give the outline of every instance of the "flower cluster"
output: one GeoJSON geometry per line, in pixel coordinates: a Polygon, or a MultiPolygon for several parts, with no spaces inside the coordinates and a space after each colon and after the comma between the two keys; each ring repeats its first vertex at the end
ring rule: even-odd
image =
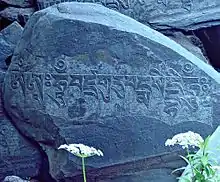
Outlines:
{"type": "Polygon", "coordinates": [[[198,134],[191,131],[189,131],[185,133],[181,133],[176,135],[171,139],[169,139],[165,142],[165,146],[171,146],[175,145],[175,144],[183,146],[181,147],[184,148],[189,148],[189,146],[195,147],[199,147],[204,141],[202,137],[198,134]]]}
{"type": "Polygon", "coordinates": [[[70,145],[65,144],[63,145],[62,145],[57,149],[64,149],[73,154],[79,157],[90,157],[95,155],[102,156],[103,156],[103,152],[102,151],[98,149],[98,150],[93,147],[90,147],[83,144],[68,144],[70,145]]]}

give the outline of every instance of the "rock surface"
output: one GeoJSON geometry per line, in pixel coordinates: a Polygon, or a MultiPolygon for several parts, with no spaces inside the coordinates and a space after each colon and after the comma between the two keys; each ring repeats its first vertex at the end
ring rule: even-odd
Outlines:
{"type": "Polygon", "coordinates": [[[39,175],[41,163],[41,156],[39,152],[35,146],[34,146],[22,136],[20,135],[6,114],[3,108],[2,95],[2,91],[1,91],[5,73],[1,71],[0,72],[0,127],[0,181],[2,181],[6,176],[11,175],[15,175],[20,176],[24,178],[27,177],[31,177],[39,175]]]}
{"type": "Polygon", "coordinates": [[[6,64],[6,59],[12,55],[14,51],[14,49],[16,45],[20,39],[23,31],[23,28],[16,22],[13,23],[4,29],[0,32],[0,69],[2,70],[6,70],[8,66],[6,64]]]}
{"type": "Polygon", "coordinates": [[[29,182],[29,180],[24,180],[21,178],[17,176],[9,176],[5,177],[6,178],[2,181],[5,182],[29,182]]]}
{"type": "Polygon", "coordinates": [[[20,7],[25,8],[34,6],[34,4],[33,0],[0,0],[0,4],[5,4],[16,7],[20,7]]]}
{"type": "Polygon", "coordinates": [[[196,36],[190,35],[187,36],[180,32],[172,32],[172,33],[169,37],[185,48],[196,56],[202,60],[207,63],[209,63],[208,58],[203,55],[206,55],[205,50],[201,41],[196,36]]]}
{"type": "MultiPolygon", "coordinates": [[[[128,17],[99,5],[92,3],[63,3],[35,13],[26,25],[22,39],[16,49],[10,66],[5,78],[4,87],[4,94],[5,108],[15,124],[23,134],[41,145],[47,154],[50,166],[50,173],[57,180],[74,177],[73,172],[80,168],[81,161],[63,151],[58,151],[57,147],[64,143],[82,143],[102,149],[105,153],[103,158],[94,157],[87,160],[87,165],[91,168],[107,167],[147,158],[153,155],[158,155],[171,150],[164,146],[165,140],[177,133],[190,130],[200,133],[204,136],[211,133],[220,122],[219,111],[215,105],[219,105],[220,76],[214,69],[172,40],[148,27],[128,17]]],[[[152,177],[147,175],[146,180],[152,177]]]]}
{"type": "Polygon", "coordinates": [[[35,9],[33,8],[22,8],[12,7],[8,7],[4,9],[5,10],[0,11],[0,16],[10,21],[16,21],[23,25],[25,24],[30,17],[35,11],[35,9]]]}
{"type": "MultiPolygon", "coordinates": [[[[113,9],[131,17],[146,25],[150,25],[154,28],[158,30],[170,29],[174,29],[193,30],[201,28],[209,27],[220,24],[220,1],[218,0],[164,0],[131,0],[133,1],[125,0],[77,0],[83,2],[92,2],[101,4],[109,8],[113,9]]],[[[37,0],[38,9],[43,9],[57,3],[72,1],[76,1],[74,0],[37,0]]]]}

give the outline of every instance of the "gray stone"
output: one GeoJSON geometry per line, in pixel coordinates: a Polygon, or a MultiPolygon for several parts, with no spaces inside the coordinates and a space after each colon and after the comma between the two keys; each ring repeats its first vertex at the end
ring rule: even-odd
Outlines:
{"type": "Polygon", "coordinates": [[[24,180],[17,176],[9,176],[5,177],[6,178],[2,181],[5,182],[29,182],[29,180],[24,180]]]}
{"type": "Polygon", "coordinates": [[[25,8],[34,6],[34,4],[33,0],[0,0],[0,5],[2,3],[3,5],[3,3],[8,5],[17,7],[21,7],[25,8]]]}
{"type": "MultiPolygon", "coordinates": [[[[24,178],[27,177],[31,177],[39,175],[41,163],[41,156],[37,148],[34,146],[28,141],[23,137],[21,136],[13,125],[3,109],[2,96],[2,92],[0,88],[0,180],[1,182],[6,176],[11,175],[15,175],[20,176],[24,178]]],[[[5,73],[0,71],[0,87],[1,89],[5,73]]]]}
{"type": "MultiPolygon", "coordinates": [[[[209,27],[220,24],[220,1],[218,0],[164,0],[135,0],[131,1],[127,0],[76,0],[79,2],[89,2],[98,3],[115,10],[120,12],[133,18],[144,24],[149,25],[158,30],[173,29],[195,30],[200,28],[209,27]]],[[[43,9],[52,5],[63,2],[77,1],[75,0],[37,0],[38,9],[43,9]]]]}
{"type": "MultiPolygon", "coordinates": [[[[185,155],[181,152],[175,152],[177,153],[164,154],[157,156],[153,156],[143,159],[135,161],[133,161],[123,164],[114,165],[112,166],[99,169],[94,169],[88,170],[87,178],[91,181],[98,182],[113,182],[111,181],[118,182],[159,182],[163,181],[172,182],[176,182],[176,178],[181,174],[176,173],[172,175],[172,171],[177,168],[186,165],[184,161],[178,156],[181,155],[185,155]]],[[[76,175],[72,180],[78,182],[80,179],[80,177],[76,175]]],[[[80,176],[82,172],[79,171],[80,176]]]]}
{"type": "Polygon", "coordinates": [[[12,7],[8,7],[4,9],[5,10],[0,11],[0,16],[10,21],[16,21],[23,25],[25,24],[30,17],[35,11],[35,9],[33,8],[24,8],[12,7]]]}
{"type": "Polygon", "coordinates": [[[15,47],[17,43],[20,39],[23,31],[23,28],[16,22],[13,23],[4,29],[0,32],[0,69],[2,70],[6,70],[8,66],[6,64],[6,62],[5,62],[8,57],[12,56],[15,47]]]}
{"type": "Polygon", "coordinates": [[[172,32],[172,33],[169,37],[185,48],[196,56],[202,60],[207,63],[209,63],[209,61],[206,55],[206,53],[201,41],[196,36],[190,35],[187,36],[180,32],[172,32]]]}
{"type": "Polygon", "coordinates": [[[94,3],[63,3],[35,13],[27,23],[21,40],[16,48],[11,64],[7,72],[4,83],[4,94],[5,108],[15,124],[23,134],[40,144],[47,154],[50,165],[50,173],[56,179],[73,177],[73,172],[80,168],[81,161],[63,151],[58,151],[57,147],[64,143],[82,143],[102,149],[105,157],[93,157],[87,160],[87,165],[91,168],[107,167],[118,164],[134,161],[173,150],[164,146],[166,139],[177,133],[192,130],[205,136],[213,131],[220,123],[219,111],[218,107],[220,100],[220,74],[208,65],[174,41],[154,30],[124,15],[94,3]]]}

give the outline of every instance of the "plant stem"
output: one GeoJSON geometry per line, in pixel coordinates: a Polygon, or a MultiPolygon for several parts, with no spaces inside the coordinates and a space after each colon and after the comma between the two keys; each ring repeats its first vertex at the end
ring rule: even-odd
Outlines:
{"type": "Polygon", "coordinates": [[[192,171],[192,181],[195,176],[193,168],[192,159],[191,155],[190,157],[189,149],[187,147],[187,153],[190,167],[192,171]]]}
{"type": "Polygon", "coordinates": [[[84,157],[82,157],[82,166],[83,176],[84,182],[86,182],[86,175],[85,164],[84,157]]]}

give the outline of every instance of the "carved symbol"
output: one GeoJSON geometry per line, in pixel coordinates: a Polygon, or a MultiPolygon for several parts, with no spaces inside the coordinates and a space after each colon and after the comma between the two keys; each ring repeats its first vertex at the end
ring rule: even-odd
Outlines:
{"type": "Polygon", "coordinates": [[[68,107],[68,115],[70,118],[74,118],[83,117],[85,115],[86,111],[86,103],[85,99],[81,98],[77,99],[76,100],[72,105],[68,107]]]}
{"type": "Polygon", "coordinates": [[[126,10],[129,9],[130,5],[130,4],[129,0],[104,0],[106,1],[102,1],[102,4],[107,7],[113,9],[120,11],[121,7],[122,8],[126,10]]]}
{"type": "Polygon", "coordinates": [[[82,75],[70,75],[71,80],[70,81],[69,86],[74,86],[79,88],[80,92],[83,92],[83,81],[84,79],[82,75]]]}
{"type": "Polygon", "coordinates": [[[54,80],[52,85],[58,89],[58,90],[63,92],[67,89],[68,85],[68,75],[54,74],[52,74],[52,76],[54,79],[54,80]]]}
{"type": "Polygon", "coordinates": [[[152,91],[151,86],[150,87],[149,82],[150,80],[146,78],[138,77],[137,85],[136,90],[137,98],[137,102],[142,103],[144,103],[146,107],[149,107],[150,99],[152,91]]]}
{"type": "Polygon", "coordinates": [[[189,110],[191,112],[196,112],[198,110],[199,106],[198,102],[196,98],[197,97],[190,97],[186,98],[181,98],[181,100],[185,103],[184,107],[185,105],[189,110]]]}
{"type": "Polygon", "coordinates": [[[165,102],[165,106],[163,110],[163,111],[169,115],[170,116],[174,118],[176,117],[179,110],[180,105],[178,101],[176,100],[171,99],[166,101],[165,102]]]}
{"type": "Polygon", "coordinates": [[[12,73],[11,76],[11,85],[12,89],[16,89],[19,88],[20,84],[19,85],[20,75],[19,73],[12,73]]]}
{"type": "Polygon", "coordinates": [[[123,81],[124,76],[113,76],[113,78],[111,88],[116,94],[118,98],[123,99],[125,98],[125,86],[123,81]]]}
{"type": "Polygon", "coordinates": [[[59,108],[67,106],[66,105],[66,103],[64,99],[64,93],[62,92],[55,92],[55,98],[49,94],[47,92],[47,94],[52,101],[54,101],[54,102],[59,108]]]}
{"type": "Polygon", "coordinates": [[[185,10],[191,11],[193,4],[192,0],[182,0],[182,8],[187,9],[185,10]]]}
{"type": "Polygon", "coordinates": [[[166,6],[168,5],[168,0],[157,0],[158,4],[162,4],[166,6]]]}
{"type": "Polygon", "coordinates": [[[98,75],[97,78],[98,79],[97,84],[99,92],[100,92],[104,102],[106,103],[110,102],[111,92],[111,76],[98,75]]]}
{"type": "Polygon", "coordinates": [[[66,72],[67,67],[64,60],[58,59],[55,63],[54,68],[58,73],[62,73],[66,72]]]}
{"type": "Polygon", "coordinates": [[[47,73],[45,74],[45,78],[46,82],[45,80],[45,86],[49,87],[52,86],[51,79],[52,81],[52,77],[51,74],[47,73]]]}
{"type": "Polygon", "coordinates": [[[96,86],[96,75],[85,75],[84,78],[83,88],[83,92],[84,94],[89,96],[93,96],[97,99],[99,98],[98,95],[98,90],[96,86]]]}
{"type": "Polygon", "coordinates": [[[183,67],[183,71],[186,73],[192,74],[194,70],[193,67],[194,66],[190,63],[186,63],[183,67]]]}

